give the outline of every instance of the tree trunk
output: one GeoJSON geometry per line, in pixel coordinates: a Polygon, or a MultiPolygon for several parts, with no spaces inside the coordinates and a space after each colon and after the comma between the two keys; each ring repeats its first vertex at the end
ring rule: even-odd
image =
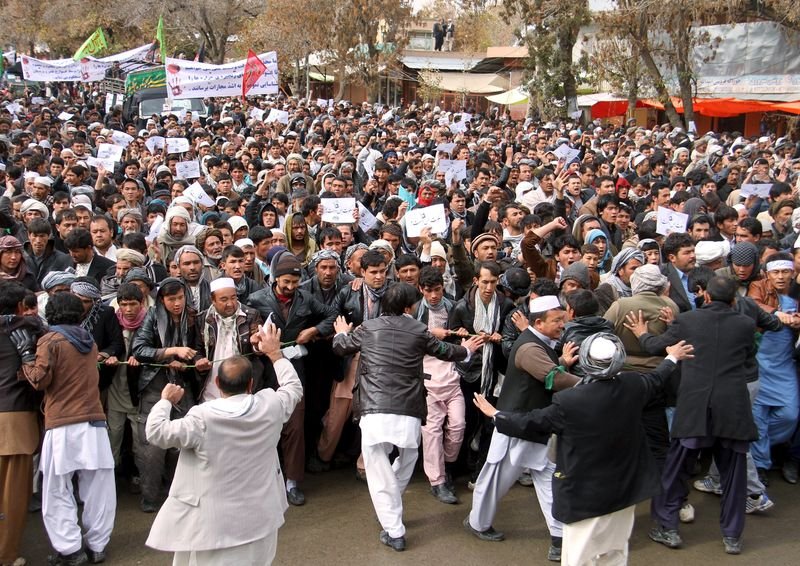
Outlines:
{"type": "Polygon", "coordinates": [[[576,39],[576,35],[571,28],[565,26],[560,31],[557,37],[563,86],[566,105],[566,111],[568,116],[578,111],[577,98],[577,82],[574,75],[572,65],[572,52],[576,39]]]}
{"type": "Polygon", "coordinates": [[[649,49],[641,45],[638,45],[638,50],[648,72],[652,79],[654,88],[656,89],[660,99],[664,105],[665,112],[672,126],[684,128],[686,127],[672,102],[660,71],[649,49]]]}
{"type": "Polygon", "coordinates": [[[676,68],[681,98],[683,103],[684,113],[684,118],[688,132],[695,119],[693,105],[692,72],[690,58],[690,49],[691,43],[690,32],[691,22],[685,21],[678,28],[676,36],[673,41],[676,48],[676,68]]]}

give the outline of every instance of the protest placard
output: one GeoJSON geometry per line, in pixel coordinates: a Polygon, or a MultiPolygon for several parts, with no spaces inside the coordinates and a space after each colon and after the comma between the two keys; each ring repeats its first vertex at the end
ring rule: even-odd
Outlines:
{"type": "MultiPolygon", "coordinates": [[[[168,95],[172,100],[194,98],[227,97],[241,96],[246,59],[220,65],[170,58],[166,58],[165,64],[168,95]]],[[[247,95],[270,94],[277,94],[279,91],[277,55],[275,51],[256,55],[267,69],[247,91],[247,95]]]]}
{"type": "Polygon", "coordinates": [[[118,162],[122,160],[122,155],[124,150],[122,146],[114,145],[115,144],[100,143],[97,147],[97,159],[110,159],[113,161],[118,162]]]}
{"type": "Polygon", "coordinates": [[[658,207],[657,212],[657,222],[656,233],[666,236],[674,232],[685,232],[686,230],[689,218],[687,214],[677,212],[665,207],[658,207]]]}
{"type": "Polygon", "coordinates": [[[266,123],[277,122],[279,123],[288,124],[289,118],[289,112],[272,108],[270,112],[265,121],[266,123]]]}
{"type": "Polygon", "coordinates": [[[200,164],[196,161],[185,161],[176,163],[176,173],[178,178],[185,179],[195,179],[201,177],[200,164]]]}
{"type": "Polygon", "coordinates": [[[183,153],[188,152],[190,148],[190,144],[188,139],[181,137],[171,137],[165,139],[166,153],[183,153]]]}
{"type": "Polygon", "coordinates": [[[579,150],[571,148],[568,144],[564,143],[557,148],[552,152],[559,160],[563,159],[567,165],[579,156],[580,152],[579,150]]]}
{"type": "Polygon", "coordinates": [[[161,150],[165,147],[165,138],[161,136],[151,136],[145,141],[145,145],[151,153],[156,153],[161,150]]]}
{"type": "Polygon", "coordinates": [[[184,190],[183,194],[191,199],[195,204],[199,204],[208,207],[212,207],[216,204],[214,200],[203,188],[199,183],[195,182],[184,190]]]}
{"type": "Polygon", "coordinates": [[[321,203],[323,208],[322,221],[337,224],[346,224],[354,222],[353,213],[356,207],[355,198],[348,197],[346,198],[322,198],[321,203]]]}
{"type": "Polygon", "coordinates": [[[430,227],[433,234],[442,234],[446,232],[447,226],[446,214],[443,204],[438,204],[426,207],[413,209],[407,212],[404,217],[405,219],[406,232],[409,237],[418,237],[423,228],[430,227]]]}
{"type": "Polygon", "coordinates": [[[742,184],[740,195],[744,197],[757,196],[763,199],[765,199],[769,196],[769,192],[773,184],[767,183],[761,184],[742,184]]]}
{"type": "Polygon", "coordinates": [[[112,141],[116,144],[125,148],[135,139],[127,133],[121,131],[113,130],[111,136],[112,141]]]}

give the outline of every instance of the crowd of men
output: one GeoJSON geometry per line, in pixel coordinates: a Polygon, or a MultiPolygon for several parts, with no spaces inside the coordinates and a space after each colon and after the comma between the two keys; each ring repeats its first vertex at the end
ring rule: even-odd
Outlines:
{"type": "MultiPolygon", "coordinates": [[[[275,507],[271,530],[282,525],[285,504],[304,505],[304,475],[348,466],[370,486],[384,544],[398,551],[406,547],[401,498],[420,450],[432,496],[445,504],[469,503],[464,530],[485,541],[504,540],[492,525],[499,501],[515,482],[533,487],[551,537],[548,559],[583,565],[604,554],[627,561],[627,537],[611,537],[615,545],[562,552],[577,522],[615,513],[652,496],[653,540],[675,549],[682,544],[677,524],[695,519],[688,486],[701,450],[714,454],[714,465],[692,482],[695,490],[722,495],[721,526],[725,552],[741,553],[745,515],[770,510],[769,482],[797,483],[800,446],[796,344],[800,322],[800,148],[796,133],[747,137],[738,132],[695,134],[667,127],[515,120],[506,114],[408,104],[395,108],[344,103],[328,107],[292,98],[208,99],[208,117],[167,113],[125,123],[119,108],[105,112],[101,94],[52,84],[52,98],[0,106],[0,302],[4,323],[0,327],[0,564],[21,566],[20,543],[29,506],[40,501],[55,564],[101,563],[112,534],[117,490],[139,492],[141,511],[161,514],[147,544],[176,552],[176,563],[190,563],[186,552],[207,552],[262,541],[246,551],[274,556],[274,541],[264,533],[213,537],[204,528],[183,530],[179,541],[155,530],[180,519],[183,505],[207,511],[217,472],[196,490],[183,466],[200,466],[211,443],[223,450],[225,439],[207,439],[204,424],[244,415],[251,399],[273,408],[258,414],[278,425],[263,429],[280,454],[275,507]],[[654,375],[631,424],[647,443],[613,443],[576,467],[558,455],[561,442],[578,443],[568,417],[494,430],[507,415],[559,406],[559,392],[587,386],[598,374],[610,379],[622,370],[654,375]],[[606,461],[634,462],[616,497],[587,505],[598,493],[563,483],[606,461]],[[439,205],[446,209],[445,230],[410,230],[405,218],[412,210],[439,205]],[[360,204],[345,223],[322,221],[333,200],[353,197],[360,204]],[[113,170],[92,159],[101,143],[125,146],[113,170]],[[188,139],[189,151],[173,155],[147,141],[154,136],[188,139]],[[199,179],[179,179],[178,163],[198,161],[199,179]],[[663,224],[664,210],[687,215],[685,230],[663,224]],[[289,113],[288,124],[261,121],[272,107],[289,113]],[[465,177],[441,168],[442,160],[465,161],[465,177]],[[423,360],[393,373],[397,356],[423,360]],[[583,342],[600,333],[607,338],[578,355],[583,342]],[[404,338],[396,336],[407,317],[415,321],[404,338]],[[501,411],[479,407],[472,401],[486,399],[501,411]],[[388,351],[380,332],[395,332],[388,351]],[[84,502],[80,530],[76,501],[84,502]]],[[[230,427],[234,436],[259,427],[230,427]]]]}

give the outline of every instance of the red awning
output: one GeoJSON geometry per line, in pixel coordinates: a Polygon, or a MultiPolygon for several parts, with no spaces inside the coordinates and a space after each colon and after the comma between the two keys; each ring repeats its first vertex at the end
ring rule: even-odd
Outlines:
{"type": "MultiPolygon", "coordinates": [[[[726,98],[720,99],[703,99],[697,98],[693,100],[695,113],[711,117],[731,117],[746,113],[776,111],[800,114],[800,101],[787,103],[726,98]]],[[[664,110],[663,104],[656,100],[647,99],[642,101],[644,106],[664,110]]],[[[671,101],[679,113],[683,113],[682,99],[671,97],[671,101]]]]}

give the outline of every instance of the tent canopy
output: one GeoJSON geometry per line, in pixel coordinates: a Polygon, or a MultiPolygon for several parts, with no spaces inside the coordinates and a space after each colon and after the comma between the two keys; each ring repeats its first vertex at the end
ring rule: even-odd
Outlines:
{"type": "Polygon", "coordinates": [[[497,104],[506,105],[510,105],[526,103],[528,102],[528,95],[521,86],[502,93],[484,97],[488,100],[497,104]]]}
{"type": "Polygon", "coordinates": [[[420,72],[420,80],[428,84],[433,85],[445,91],[452,92],[463,92],[467,94],[487,94],[500,93],[508,89],[508,79],[499,75],[492,73],[481,74],[475,73],[439,73],[434,75],[424,72],[420,72]]]}

